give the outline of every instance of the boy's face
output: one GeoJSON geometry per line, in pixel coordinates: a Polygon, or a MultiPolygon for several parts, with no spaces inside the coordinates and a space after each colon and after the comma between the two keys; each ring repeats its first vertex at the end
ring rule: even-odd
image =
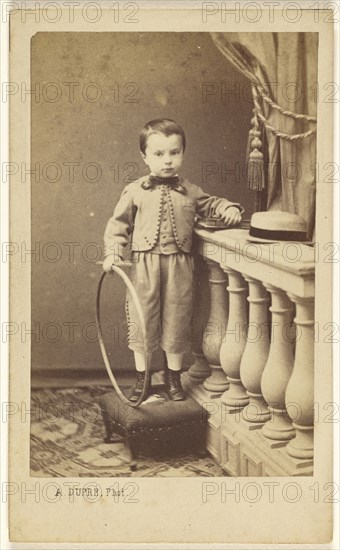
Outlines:
{"type": "Polygon", "coordinates": [[[175,134],[167,136],[161,133],[150,134],[147,140],[146,150],[142,157],[147,166],[149,167],[151,174],[163,178],[174,176],[176,175],[182,164],[184,154],[182,140],[181,136],[175,134]]]}

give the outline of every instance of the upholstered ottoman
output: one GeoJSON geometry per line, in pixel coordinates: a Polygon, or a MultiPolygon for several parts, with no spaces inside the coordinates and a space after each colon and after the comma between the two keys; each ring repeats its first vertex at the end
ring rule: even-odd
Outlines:
{"type": "Polygon", "coordinates": [[[161,453],[172,448],[183,448],[191,450],[205,450],[206,434],[207,411],[188,396],[185,401],[170,401],[164,389],[157,388],[157,394],[161,396],[162,400],[156,400],[152,402],[142,403],[137,409],[123,403],[115,392],[111,391],[98,399],[98,403],[102,413],[106,433],[104,442],[111,442],[111,437],[113,433],[123,436],[127,447],[130,453],[130,470],[136,470],[137,465],[138,451],[141,446],[161,453]]]}

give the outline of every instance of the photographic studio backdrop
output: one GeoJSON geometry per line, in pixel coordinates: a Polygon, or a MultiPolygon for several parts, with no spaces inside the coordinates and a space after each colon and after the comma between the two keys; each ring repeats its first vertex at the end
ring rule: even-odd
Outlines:
{"type": "MultiPolygon", "coordinates": [[[[32,259],[32,324],[35,332],[32,336],[32,370],[36,380],[58,374],[81,376],[84,372],[103,373],[103,366],[94,324],[96,290],[101,271],[96,261],[103,259],[103,235],[106,224],[125,185],[148,172],[139,154],[139,130],[148,120],[160,117],[173,118],[183,126],[188,139],[182,174],[208,192],[241,202],[246,208],[245,218],[252,214],[253,194],[247,189],[245,171],[246,149],[253,105],[249,83],[219,52],[208,33],[99,33],[36,33],[32,40],[31,88],[36,91],[31,100],[32,167],[35,171],[31,179],[32,245],[38,252],[32,259]]],[[[127,353],[124,308],[125,285],[114,276],[105,281],[103,311],[109,353],[114,368],[132,368],[132,352],[127,353]]]]}

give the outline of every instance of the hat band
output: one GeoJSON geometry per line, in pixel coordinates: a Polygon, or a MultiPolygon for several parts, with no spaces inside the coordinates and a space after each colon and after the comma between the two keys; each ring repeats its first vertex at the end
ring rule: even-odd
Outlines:
{"type": "Polygon", "coordinates": [[[306,241],[307,239],[306,232],[302,231],[291,231],[271,230],[255,228],[250,225],[249,235],[253,237],[267,239],[272,240],[295,241],[306,241]]]}

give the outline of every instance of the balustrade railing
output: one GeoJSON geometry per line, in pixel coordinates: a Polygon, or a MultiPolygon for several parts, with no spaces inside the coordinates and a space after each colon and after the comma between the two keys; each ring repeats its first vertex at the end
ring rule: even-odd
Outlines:
{"type": "MultiPolygon", "coordinates": [[[[209,272],[210,304],[209,316],[203,327],[201,315],[196,315],[196,364],[188,371],[191,379],[203,383],[203,387],[214,399],[218,399],[225,415],[238,413],[250,429],[254,429],[275,446],[283,447],[288,456],[301,461],[313,458],[314,320],[314,252],[312,247],[299,243],[278,243],[260,244],[247,242],[247,230],[235,229],[213,232],[197,228],[195,240],[195,254],[197,262],[205,262],[209,272]],[[199,345],[199,333],[203,341],[199,345]]],[[[196,307],[199,302],[199,289],[202,285],[196,286],[196,307]]],[[[196,269],[196,279],[200,277],[200,270],[196,269]]]]}

